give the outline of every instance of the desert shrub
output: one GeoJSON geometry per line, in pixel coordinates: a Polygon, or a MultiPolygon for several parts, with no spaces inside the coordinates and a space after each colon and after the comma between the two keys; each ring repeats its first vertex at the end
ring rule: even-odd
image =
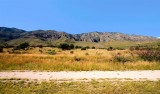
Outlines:
{"type": "Polygon", "coordinates": [[[30,50],[34,49],[32,48],[34,47],[29,47],[30,50]]]}
{"type": "Polygon", "coordinates": [[[63,50],[67,50],[74,49],[74,45],[72,44],[70,45],[66,43],[63,43],[59,45],[59,49],[60,48],[63,50]]]}
{"type": "Polygon", "coordinates": [[[90,54],[89,53],[85,53],[86,56],[90,54]]]}
{"type": "Polygon", "coordinates": [[[15,48],[11,49],[8,49],[7,52],[10,53],[8,54],[15,53],[15,48]]]}
{"type": "Polygon", "coordinates": [[[158,50],[145,50],[141,51],[138,51],[138,54],[140,58],[146,61],[160,61],[160,51],[158,50]]]}
{"type": "Polygon", "coordinates": [[[140,48],[141,47],[137,46],[136,45],[135,50],[140,50],[140,48]]]}
{"type": "Polygon", "coordinates": [[[39,45],[36,47],[43,48],[43,46],[41,45],[39,45]]]}
{"type": "Polygon", "coordinates": [[[130,47],[129,48],[130,51],[134,51],[135,49],[136,48],[132,46],[130,47]]]}
{"type": "Polygon", "coordinates": [[[86,47],[82,47],[81,50],[86,50],[86,47]]]}
{"type": "Polygon", "coordinates": [[[63,50],[69,50],[70,47],[69,46],[67,43],[63,43],[59,45],[59,49],[60,48],[63,50]]]}
{"type": "Polygon", "coordinates": [[[1,46],[0,48],[0,53],[4,52],[3,51],[3,48],[1,46]]]}
{"type": "Polygon", "coordinates": [[[75,46],[76,49],[80,47],[79,46],[75,46]]]}
{"type": "Polygon", "coordinates": [[[107,47],[109,48],[106,50],[111,51],[113,50],[113,47],[107,47]]]}
{"type": "Polygon", "coordinates": [[[56,46],[52,44],[48,44],[47,47],[56,47],[56,46]]]}
{"type": "Polygon", "coordinates": [[[125,48],[118,47],[114,49],[121,50],[125,50],[125,48]]]}
{"type": "Polygon", "coordinates": [[[74,49],[74,45],[72,44],[70,44],[70,49],[74,49]]]}
{"type": "Polygon", "coordinates": [[[122,56],[115,56],[114,59],[115,62],[120,62],[124,63],[128,61],[129,61],[126,57],[122,56]]]}
{"type": "Polygon", "coordinates": [[[88,46],[84,47],[87,49],[90,49],[90,47],[88,46]]]}
{"type": "Polygon", "coordinates": [[[75,56],[74,59],[76,61],[81,61],[81,58],[75,56]]]}
{"type": "Polygon", "coordinates": [[[95,49],[94,45],[92,48],[93,49],[95,49]]]}
{"type": "Polygon", "coordinates": [[[83,47],[80,46],[75,46],[76,49],[81,48],[83,47]]]}
{"type": "Polygon", "coordinates": [[[114,63],[115,62],[119,62],[124,63],[130,61],[132,61],[131,58],[123,56],[121,53],[117,53],[113,58],[114,63]]]}
{"type": "Polygon", "coordinates": [[[25,42],[23,43],[22,43],[16,47],[16,50],[23,49],[23,50],[29,47],[29,43],[25,42]]]}
{"type": "Polygon", "coordinates": [[[135,50],[151,50],[153,48],[146,46],[132,46],[128,49],[132,51],[135,50]]]}
{"type": "Polygon", "coordinates": [[[42,53],[43,53],[42,49],[39,49],[39,52],[42,53]]]}
{"type": "Polygon", "coordinates": [[[48,50],[48,52],[47,53],[51,55],[55,55],[56,53],[56,51],[54,50],[48,50]]]}
{"type": "Polygon", "coordinates": [[[74,51],[70,51],[71,54],[74,54],[74,51]]]}
{"type": "Polygon", "coordinates": [[[160,43],[158,43],[157,46],[157,50],[160,50],[160,43]]]}

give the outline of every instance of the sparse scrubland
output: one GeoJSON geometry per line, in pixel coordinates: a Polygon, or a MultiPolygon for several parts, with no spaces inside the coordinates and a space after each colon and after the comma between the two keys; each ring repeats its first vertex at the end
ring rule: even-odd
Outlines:
{"type": "MultiPolygon", "coordinates": [[[[66,45],[67,44],[59,46],[59,48],[55,47],[44,47],[40,45],[39,47],[29,47],[25,42],[25,45],[20,45],[16,47],[8,48],[0,48],[0,71],[20,70],[45,71],[88,71],[97,70],[101,71],[101,70],[105,71],[124,70],[160,70],[160,45],[154,45],[146,46],[138,45],[140,46],[121,47],[109,46],[106,48],[89,47],[89,46],[84,47],[71,45],[72,44],[66,45]]],[[[111,81],[101,80],[102,81],[95,80],[84,82],[86,81],[66,81],[58,82],[53,80],[40,82],[36,80],[22,79],[16,79],[0,79],[0,94],[160,94],[160,81],[121,81],[115,80],[111,81]]]]}
{"type": "Polygon", "coordinates": [[[114,47],[110,47],[107,49],[89,49],[89,47],[82,47],[86,49],[73,49],[72,45],[72,49],[67,50],[63,48],[63,49],[52,47],[28,47],[24,49],[20,49],[6,48],[3,49],[3,53],[0,53],[0,70],[37,70],[44,71],[42,70],[53,71],[79,71],[100,70],[159,70],[160,68],[160,54],[159,45],[151,48],[143,47],[136,47],[128,49],[119,50],[112,48],[114,47]]]}
{"type": "Polygon", "coordinates": [[[159,94],[160,92],[160,81],[124,81],[126,82],[117,81],[111,82],[113,81],[104,81],[100,82],[95,80],[93,80],[89,82],[60,82],[50,81],[48,82],[44,81],[42,82],[25,80],[17,79],[18,80],[11,79],[9,80],[0,80],[0,93],[3,94],[159,94]]]}

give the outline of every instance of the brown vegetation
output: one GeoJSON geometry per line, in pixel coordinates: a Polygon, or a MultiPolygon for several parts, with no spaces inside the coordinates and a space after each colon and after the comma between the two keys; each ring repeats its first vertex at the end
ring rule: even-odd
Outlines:
{"type": "Polygon", "coordinates": [[[7,51],[12,49],[4,49],[4,52],[0,54],[0,69],[3,70],[46,70],[55,71],[70,70],[74,71],[101,70],[153,70],[160,69],[160,63],[157,61],[150,61],[144,60],[138,56],[140,55],[136,53],[138,52],[137,51],[123,50],[115,50],[109,51],[105,49],[91,49],[83,50],[78,49],[62,51],[61,49],[55,48],[45,47],[41,48],[38,47],[34,48],[30,48],[27,50],[21,50],[15,51],[11,53],[7,53],[9,52],[7,51]]]}

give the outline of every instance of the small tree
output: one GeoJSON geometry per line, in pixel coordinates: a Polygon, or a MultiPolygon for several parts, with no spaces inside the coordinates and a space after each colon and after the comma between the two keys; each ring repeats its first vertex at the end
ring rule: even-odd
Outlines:
{"type": "Polygon", "coordinates": [[[56,51],[54,50],[48,50],[48,52],[47,53],[51,55],[55,55],[56,53],[56,51]]]}
{"type": "Polygon", "coordinates": [[[95,49],[94,45],[92,48],[93,49],[95,49]]]}
{"type": "Polygon", "coordinates": [[[81,50],[86,50],[86,47],[82,47],[81,50]]]}
{"type": "Polygon", "coordinates": [[[107,50],[110,51],[114,50],[112,49],[114,48],[110,46],[107,50]]]}
{"type": "Polygon", "coordinates": [[[72,43],[70,46],[70,49],[74,49],[74,45],[72,43]]]}
{"type": "Polygon", "coordinates": [[[0,48],[0,53],[4,52],[3,51],[3,48],[1,46],[0,48]]]}
{"type": "Polygon", "coordinates": [[[75,46],[76,49],[81,48],[83,47],[80,46],[75,46]]]}
{"type": "Polygon", "coordinates": [[[67,43],[63,43],[59,45],[59,49],[60,48],[63,50],[69,50],[70,48],[70,47],[67,43]]]}
{"type": "Polygon", "coordinates": [[[36,47],[43,48],[43,46],[41,45],[39,45],[36,47]]]}
{"type": "Polygon", "coordinates": [[[22,43],[15,48],[19,49],[24,49],[29,47],[29,43],[25,42],[23,43],[22,43]]]}
{"type": "Polygon", "coordinates": [[[88,46],[84,47],[87,49],[90,49],[90,47],[88,46]]]}

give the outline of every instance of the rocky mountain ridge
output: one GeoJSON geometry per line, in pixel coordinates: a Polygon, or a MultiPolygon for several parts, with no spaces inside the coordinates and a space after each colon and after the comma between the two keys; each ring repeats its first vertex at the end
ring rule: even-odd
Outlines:
{"type": "Polygon", "coordinates": [[[158,39],[154,37],[145,36],[135,35],[130,35],[117,32],[93,32],[78,34],[69,34],[65,32],[59,32],[55,30],[43,30],[27,31],[15,28],[0,27],[0,40],[6,42],[11,43],[9,42],[13,42],[11,41],[17,42],[24,39],[26,41],[30,42],[32,39],[33,41],[35,40],[46,43],[58,41],[62,41],[66,42],[73,41],[92,42],[97,42],[95,43],[101,42],[118,41],[133,41],[137,42],[146,41],[152,41],[158,39]]]}

